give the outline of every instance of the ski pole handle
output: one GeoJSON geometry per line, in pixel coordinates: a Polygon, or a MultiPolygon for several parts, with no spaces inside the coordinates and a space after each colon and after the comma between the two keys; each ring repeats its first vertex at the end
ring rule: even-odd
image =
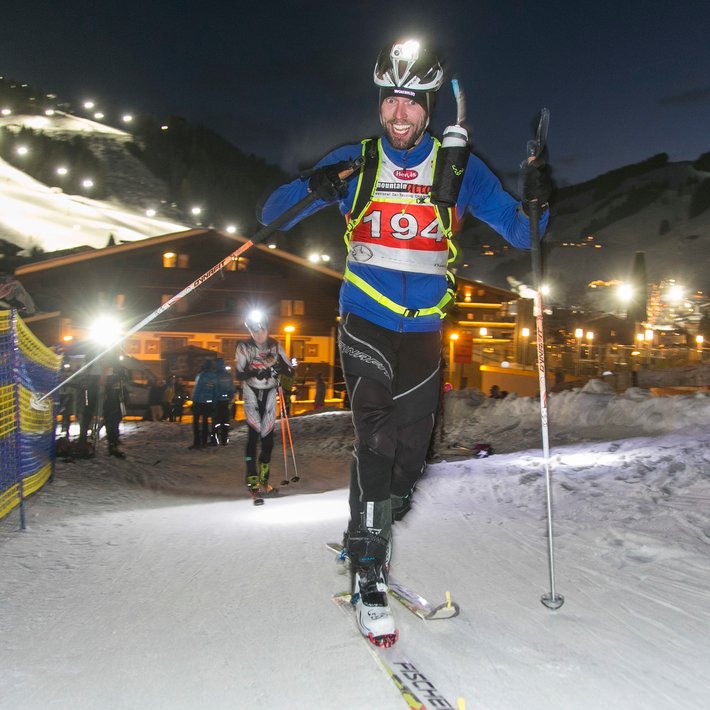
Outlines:
{"type": "MultiPolygon", "coordinates": [[[[338,178],[341,180],[345,180],[350,177],[364,165],[364,158],[360,156],[352,161],[348,161],[348,167],[342,170],[338,174],[338,178]]],[[[314,167],[301,172],[299,177],[303,180],[309,178],[318,170],[323,166],[317,166],[319,167],[314,167]]]]}

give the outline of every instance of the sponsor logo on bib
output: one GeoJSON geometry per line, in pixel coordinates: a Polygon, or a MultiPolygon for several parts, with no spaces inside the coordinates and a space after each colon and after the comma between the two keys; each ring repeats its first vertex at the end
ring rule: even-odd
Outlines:
{"type": "Polygon", "coordinates": [[[418,173],[416,170],[404,169],[398,169],[393,172],[395,177],[401,180],[413,180],[418,177],[418,173]]]}

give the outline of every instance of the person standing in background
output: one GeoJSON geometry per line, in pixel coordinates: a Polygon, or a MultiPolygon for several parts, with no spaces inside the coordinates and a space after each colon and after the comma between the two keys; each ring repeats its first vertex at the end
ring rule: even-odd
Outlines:
{"type": "Polygon", "coordinates": [[[193,449],[201,449],[207,446],[210,435],[210,419],[213,415],[216,392],[216,375],[213,369],[212,360],[205,360],[202,365],[202,370],[197,376],[192,394],[193,430],[193,444],[188,448],[193,449]]]}

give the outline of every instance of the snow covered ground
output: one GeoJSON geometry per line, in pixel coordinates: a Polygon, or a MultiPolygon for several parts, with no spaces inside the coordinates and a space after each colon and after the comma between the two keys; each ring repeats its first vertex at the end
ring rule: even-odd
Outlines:
{"type": "MultiPolygon", "coordinates": [[[[28,530],[19,532],[17,510],[1,522],[0,708],[329,708],[359,707],[386,710],[405,706],[394,685],[375,663],[354,625],[329,599],[348,585],[323,543],[340,540],[347,513],[346,492],[351,426],[348,413],[328,412],[291,418],[301,482],[282,488],[283,496],[254,507],[242,486],[243,425],[239,425],[229,447],[189,452],[189,423],[124,423],[125,461],[108,458],[103,440],[95,460],[58,463],[56,479],[28,501],[28,530]]],[[[553,395],[550,403],[557,590],[567,599],[560,611],[549,611],[538,600],[549,588],[543,477],[539,447],[538,403],[533,399],[486,400],[471,391],[450,393],[442,438],[437,432],[439,456],[420,483],[411,513],[395,527],[394,575],[436,603],[449,591],[463,610],[455,619],[424,623],[396,604],[403,649],[455,708],[460,697],[468,710],[704,709],[710,705],[710,394],[655,399],[636,389],[617,396],[597,382],[582,390],[553,395]],[[501,454],[472,460],[464,448],[485,441],[501,454]]],[[[276,480],[283,478],[283,455],[277,439],[273,467],[276,480]]]]}

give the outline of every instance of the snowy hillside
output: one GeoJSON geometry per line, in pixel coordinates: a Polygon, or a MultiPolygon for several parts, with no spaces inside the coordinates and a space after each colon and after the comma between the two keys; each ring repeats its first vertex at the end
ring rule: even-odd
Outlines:
{"type": "Polygon", "coordinates": [[[142,164],[125,150],[124,144],[131,139],[130,134],[94,121],[58,112],[51,116],[0,116],[0,124],[9,127],[26,127],[58,136],[81,134],[89,137],[91,148],[107,167],[108,183],[113,193],[123,196],[123,201],[95,200],[85,196],[65,194],[57,187],[50,187],[30,177],[4,160],[0,160],[0,237],[25,249],[38,247],[48,252],[85,245],[97,248],[105,247],[112,234],[115,241],[132,241],[151,236],[184,230],[190,227],[178,222],[147,216],[145,206],[161,203],[165,198],[165,188],[142,164]]]}
{"type": "MultiPolygon", "coordinates": [[[[649,282],[657,283],[664,279],[674,279],[692,289],[705,289],[710,268],[710,208],[693,218],[689,218],[689,206],[698,184],[710,177],[710,173],[695,169],[689,161],[667,164],[618,181],[614,188],[599,190],[591,180],[584,189],[566,197],[563,190],[553,206],[553,218],[546,237],[546,273],[552,288],[551,298],[563,303],[569,291],[577,295],[591,281],[627,280],[636,251],[645,251],[649,282]]],[[[529,278],[529,256],[513,250],[494,256],[485,256],[483,248],[477,247],[465,255],[470,266],[458,273],[507,288],[506,275],[515,275],[518,279],[529,278]]],[[[475,232],[484,243],[502,244],[502,240],[487,229],[477,228],[475,232]]]]}
{"type": "Polygon", "coordinates": [[[689,208],[696,182],[709,178],[710,174],[695,170],[690,163],[676,163],[624,181],[612,194],[595,200],[588,194],[561,203],[549,237],[555,246],[549,251],[548,268],[552,279],[565,281],[572,273],[588,282],[593,280],[628,279],[635,251],[645,251],[649,281],[658,283],[663,279],[673,278],[679,283],[705,289],[710,268],[710,209],[693,218],[689,218],[689,208]],[[613,219],[614,212],[634,193],[651,190],[657,185],[659,194],[647,205],[627,217],[613,219]],[[594,226],[595,222],[603,224],[608,218],[613,222],[582,234],[585,226],[594,226]],[[584,243],[585,236],[593,236],[594,240],[584,243]]]}
{"type": "MultiPolygon", "coordinates": [[[[16,710],[98,708],[104,710],[262,708],[306,710],[354,707],[390,710],[406,707],[393,682],[379,669],[354,624],[330,599],[349,584],[323,543],[340,539],[345,524],[351,426],[348,412],[327,412],[291,418],[301,480],[261,507],[253,506],[243,486],[244,425],[237,426],[230,446],[189,452],[189,423],[124,423],[121,436],[127,459],[108,458],[103,440],[94,460],[58,463],[56,480],[29,500],[27,531],[17,531],[17,511],[0,522],[0,608],[2,688],[0,705],[16,710]]],[[[471,391],[448,395],[444,443],[418,488],[411,513],[394,527],[393,575],[437,604],[449,590],[462,611],[454,620],[423,622],[393,601],[401,636],[392,654],[406,655],[445,700],[427,703],[435,693],[427,682],[408,681],[427,707],[456,707],[460,697],[468,710],[705,710],[710,696],[710,508],[710,394],[654,399],[633,390],[617,397],[599,382],[583,389],[551,396],[552,468],[557,591],[566,597],[561,610],[549,611],[538,600],[549,588],[544,493],[534,399],[487,400],[471,391]],[[474,460],[459,445],[484,440],[505,453],[474,460]]],[[[277,482],[284,476],[279,436],[271,468],[277,482]]]]}

